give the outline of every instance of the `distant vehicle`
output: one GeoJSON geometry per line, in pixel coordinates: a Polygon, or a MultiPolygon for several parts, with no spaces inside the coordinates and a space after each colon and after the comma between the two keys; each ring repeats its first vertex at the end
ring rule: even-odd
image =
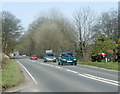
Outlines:
{"type": "Polygon", "coordinates": [[[34,60],[32,59],[37,60],[37,56],[35,55],[31,55],[31,60],[34,60]]]}
{"type": "Polygon", "coordinates": [[[74,65],[72,64],[77,65],[77,60],[75,56],[74,56],[72,52],[63,52],[59,55],[61,56],[58,58],[58,65],[69,64],[74,65]]]}
{"type": "Polygon", "coordinates": [[[46,54],[49,53],[53,53],[52,50],[46,50],[46,54]]]}
{"type": "Polygon", "coordinates": [[[26,56],[26,54],[23,54],[22,57],[25,58],[26,56]]]}
{"type": "Polygon", "coordinates": [[[50,61],[55,62],[56,62],[56,56],[52,53],[47,53],[44,58],[44,62],[50,61]]]}

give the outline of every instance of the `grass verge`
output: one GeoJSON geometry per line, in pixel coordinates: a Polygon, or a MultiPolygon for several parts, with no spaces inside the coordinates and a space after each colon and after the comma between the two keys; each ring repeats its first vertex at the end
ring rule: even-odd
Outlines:
{"type": "Polygon", "coordinates": [[[22,79],[22,73],[18,64],[15,59],[11,59],[9,64],[2,70],[2,88],[3,90],[9,88],[9,87],[13,87],[17,85],[22,79]]]}
{"type": "Polygon", "coordinates": [[[120,63],[116,62],[107,62],[109,63],[101,62],[78,62],[78,64],[87,65],[99,67],[109,69],[116,70],[120,71],[120,63]]]}

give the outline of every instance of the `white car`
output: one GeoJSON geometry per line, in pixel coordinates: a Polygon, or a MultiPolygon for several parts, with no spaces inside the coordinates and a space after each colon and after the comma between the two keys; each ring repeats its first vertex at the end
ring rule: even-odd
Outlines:
{"type": "Polygon", "coordinates": [[[21,56],[24,58],[27,56],[24,54],[21,56]]]}

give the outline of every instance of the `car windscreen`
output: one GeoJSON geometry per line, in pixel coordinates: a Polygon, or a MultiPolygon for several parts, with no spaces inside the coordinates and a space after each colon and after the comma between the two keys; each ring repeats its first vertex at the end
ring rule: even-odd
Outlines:
{"type": "Polygon", "coordinates": [[[46,54],[46,56],[54,56],[54,54],[46,54]]]}
{"type": "Polygon", "coordinates": [[[62,53],[62,55],[60,56],[65,57],[73,57],[73,54],[71,53],[62,53]]]}
{"type": "Polygon", "coordinates": [[[35,55],[30,55],[33,56],[37,56],[35,55]]]}

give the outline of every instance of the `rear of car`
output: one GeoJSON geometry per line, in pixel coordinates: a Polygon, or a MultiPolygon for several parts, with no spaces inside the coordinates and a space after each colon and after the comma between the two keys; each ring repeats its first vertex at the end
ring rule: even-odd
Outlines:
{"type": "Polygon", "coordinates": [[[59,55],[61,56],[58,58],[58,65],[69,64],[73,65],[77,65],[77,61],[76,57],[71,53],[73,52],[63,52],[59,55]]]}
{"type": "Polygon", "coordinates": [[[26,54],[23,54],[22,57],[25,58],[26,56],[26,54]]]}
{"type": "Polygon", "coordinates": [[[37,56],[35,55],[31,55],[31,60],[37,60],[37,56]]]}
{"type": "Polygon", "coordinates": [[[52,53],[47,53],[44,58],[44,62],[56,62],[56,56],[52,53]]]}

